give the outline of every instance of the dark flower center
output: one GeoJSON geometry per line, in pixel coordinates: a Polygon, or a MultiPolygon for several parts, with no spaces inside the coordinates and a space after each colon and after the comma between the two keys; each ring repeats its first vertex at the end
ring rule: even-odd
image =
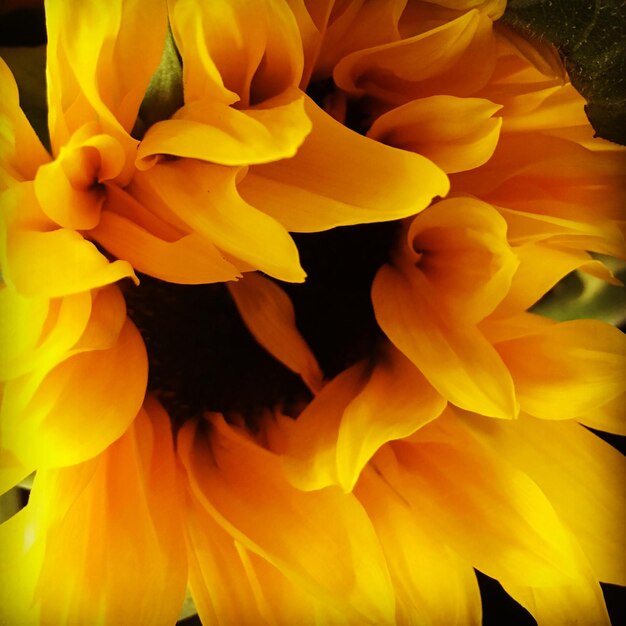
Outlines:
{"type": "MultiPolygon", "coordinates": [[[[128,285],[125,290],[129,314],[142,333],[149,354],[149,389],[157,394],[177,425],[208,410],[243,415],[252,427],[264,409],[280,406],[287,414],[296,415],[312,396],[299,377],[276,360],[257,343],[244,324],[225,285],[180,285],[168,283],[142,275],[140,286],[128,285]]],[[[370,298],[370,288],[375,272],[384,263],[397,231],[397,223],[341,228],[322,233],[293,236],[301,252],[302,264],[309,277],[303,285],[280,283],[294,302],[298,327],[318,359],[326,377],[330,378],[358,360],[374,355],[381,333],[375,321],[370,298]]]]}

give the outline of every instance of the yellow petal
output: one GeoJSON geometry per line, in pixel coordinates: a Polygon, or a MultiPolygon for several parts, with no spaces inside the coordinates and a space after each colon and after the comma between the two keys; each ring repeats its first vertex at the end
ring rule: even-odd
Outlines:
{"type": "Polygon", "coordinates": [[[537,417],[548,419],[566,419],[584,415],[597,409],[625,392],[625,380],[623,374],[626,363],[626,338],[622,332],[606,323],[593,320],[575,320],[550,326],[538,332],[500,343],[496,347],[514,378],[518,397],[523,410],[537,417]]]}
{"type": "Polygon", "coordinates": [[[458,98],[450,96],[433,96],[410,101],[378,117],[368,132],[368,136],[389,145],[416,152],[428,158],[448,173],[452,173],[472,169],[483,165],[493,154],[498,141],[502,119],[491,116],[502,107],[485,99],[471,98],[458,98]]]}
{"type": "Polygon", "coordinates": [[[199,5],[193,0],[169,0],[169,15],[177,45],[183,60],[183,77],[186,103],[204,99],[229,105],[237,101],[245,108],[268,99],[298,85],[302,71],[303,55],[296,21],[286,3],[277,3],[270,0],[261,0],[252,4],[244,0],[217,0],[199,5]]]}
{"type": "Polygon", "coordinates": [[[185,519],[189,545],[190,587],[200,619],[207,624],[262,624],[266,623],[303,624],[315,624],[315,602],[303,590],[292,583],[276,568],[261,557],[248,550],[225,532],[190,493],[185,514],[185,519]]]}
{"type": "Polygon", "coordinates": [[[257,341],[277,359],[300,376],[313,393],[319,391],[322,385],[323,375],[313,353],[296,327],[294,308],[289,298],[278,285],[256,273],[248,273],[242,280],[228,285],[229,290],[246,325],[257,341]]]}
{"type": "Polygon", "coordinates": [[[125,159],[124,150],[120,143],[110,136],[99,134],[99,124],[87,124],[74,133],[67,144],[61,148],[57,159],[40,167],[36,174],[34,186],[37,199],[44,213],[57,224],[63,227],[76,230],[89,230],[97,225],[106,194],[106,188],[100,183],[115,179],[125,169],[125,159]]]}
{"type": "MultiPolygon", "coordinates": [[[[199,284],[234,280],[240,275],[237,269],[225,259],[211,242],[195,233],[164,238],[158,233],[154,233],[117,212],[105,211],[102,215],[99,225],[90,234],[114,256],[129,263],[136,270],[169,282],[188,284],[199,284]]],[[[111,202],[115,202],[116,211],[136,202],[124,190],[110,188],[111,202]]]]}
{"type": "Polygon", "coordinates": [[[495,42],[492,30],[492,21],[477,10],[471,10],[463,15],[426,32],[397,41],[354,52],[340,61],[335,68],[333,75],[335,82],[342,89],[354,95],[371,95],[396,104],[401,104],[416,98],[439,94],[445,94],[464,97],[473,94],[486,83],[492,73],[495,57],[495,42]]]}
{"type": "Polygon", "coordinates": [[[344,410],[336,443],[336,460],[339,482],[345,491],[351,491],[359,477],[360,472],[381,445],[387,442],[408,436],[438,416],[446,406],[444,398],[438,394],[414,365],[400,352],[390,345],[385,354],[381,355],[369,379],[361,391],[344,410]]]}
{"type": "Polygon", "coordinates": [[[264,623],[252,590],[243,564],[235,546],[235,542],[215,521],[191,495],[185,509],[185,526],[188,539],[189,585],[199,616],[203,623],[211,624],[264,623]]]}
{"type": "Polygon", "coordinates": [[[4,61],[0,57],[0,90],[3,94],[0,104],[0,153],[2,157],[0,163],[0,188],[4,189],[13,181],[33,179],[39,166],[48,162],[50,158],[35,133],[19,105],[19,97],[16,82],[10,70],[4,61]]]}
{"type": "Polygon", "coordinates": [[[396,478],[385,469],[383,474],[407,501],[426,518],[450,546],[475,567],[505,584],[537,587],[569,584],[584,574],[588,565],[572,542],[569,531],[564,527],[544,494],[528,476],[513,466],[496,450],[480,445],[449,413],[418,431],[410,440],[390,444],[400,465],[396,478]]]}
{"type": "Polygon", "coordinates": [[[133,193],[144,205],[154,208],[155,203],[164,205],[164,213],[169,212],[194,232],[199,233],[213,243],[217,248],[242,261],[255,269],[259,269],[282,280],[293,282],[303,282],[304,273],[300,266],[297,248],[286,230],[274,219],[243,200],[239,194],[236,184],[238,168],[228,168],[192,160],[180,160],[161,163],[135,178],[133,193]]]}
{"type": "Polygon", "coordinates": [[[400,249],[397,264],[402,266],[407,274],[421,273],[430,287],[427,297],[454,323],[472,324],[480,321],[489,315],[508,292],[519,262],[515,254],[507,242],[505,221],[494,208],[473,198],[459,197],[444,200],[437,203],[413,219],[408,234],[409,249],[400,249]]]}
{"type": "Polygon", "coordinates": [[[626,404],[624,396],[621,395],[601,405],[602,406],[590,413],[583,415],[577,417],[577,421],[591,428],[624,436],[626,436],[626,404]]]}
{"type": "Polygon", "coordinates": [[[18,456],[24,465],[40,467],[62,466],[80,462],[96,455],[121,435],[132,421],[142,403],[147,381],[147,357],[141,336],[130,321],[126,321],[115,344],[110,349],[81,352],[67,359],[48,374],[37,388],[26,406],[22,408],[24,393],[28,394],[30,380],[18,379],[6,384],[3,411],[4,445],[18,456]]]}
{"type": "Polygon", "coordinates": [[[113,283],[125,277],[135,277],[131,265],[124,261],[109,262],[97,249],[93,244],[86,240],[77,232],[65,229],[59,229],[54,231],[44,232],[17,230],[9,233],[7,254],[10,262],[4,269],[7,283],[14,285],[19,292],[27,296],[50,297],[58,297],[91,289],[113,283]]]}
{"type": "Polygon", "coordinates": [[[61,3],[48,0],[46,5],[48,100],[51,138],[55,155],[71,134],[86,122],[100,120],[105,133],[117,137],[129,152],[133,150],[135,142],[128,134],[134,126],[139,108],[153,73],[158,67],[164,45],[167,26],[166,2],[156,2],[147,13],[141,3],[115,0],[104,5],[96,0],[73,0],[61,3]],[[141,32],[141,53],[137,53],[137,34],[141,32]]]}
{"type": "Polygon", "coordinates": [[[35,599],[39,571],[44,549],[43,543],[34,541],[32,516],[27,506],[0,526],[0,623],[31,625],[39,624],[38,604],[35,599]]]}
{"type": "Polygon", "coordinates": [[[46,300],[31,298],[23,298],[6,286],[0,292],[0,306],[4,308],[2,328],[7,336],[2,338],[2,356],[0,360],[0,379],[15,378],[35,369],[49,371],[62,360],[83,333],[90,316],[92,304],[90,293],[81,293],[50,302],[46,300]]]}
{"type": "Polygon", "coordinates": [[[344,494],[336,487],[313,492],[303,492],[294,488],[283,476],[279,458],[255,444],[247,437],[226,424],[220,416],[212,416],[208,424],[186,424],[179,435],[178,448],[194,495],[202,505],[230,535],[245,547],[263,557],[281,571],[286,577],[322,603],[334,609],[348,621],[366,624],[383,624],[393,622],[394,608],[393,594],[380,546],[365,512],[351,495],[344,494]]]}
{"type": "MultiPolygon", "coordinates": [[[[590,214],[584,222],[551,215],[543,215],[539,206],[539,212],[522,211],[518,209],[512,210],[500,208],[500,212],[506,219],[508,226],[508,237],[511,244],[517,246],[533,243],[546,243],[594,251],[612,256],[623,257],[626,245],[619,224],[611,220],[603,219],[599,221],[593,221],[594,216],[590,214]]],[[[569,205],[561,206],[560,214],[567,215],[569,205]]],[[[528,209],[533,205],[531,200],[528,209]]]]}
{"type": "Polygon", "coordinates": [[[294,158],[265,165],[254,166],[238,186],[244,198],[253,205],[278,220],[288,231],[311,232],[330,229],[337,226],[393,220],[417,213],[426,207],[435,196],[446,194],[449,188],[447,178],[439,168],[421,156],[389,147],[357,134],[335,121],[308,98],[305,102],[305,109],[313,124],[313,128],[294,158]]]}
{"type": "Polygon", "coordinates": [[[156,123],[148,130],[137,151],[137,166],[141,169],[147,169],[154,161],[154,156],[161,154],[193,158],[219,164],[232,166],[262,163],[293,157],[311,129],[311,124],[304,110],[304,94],[295,88],[268,100],[254,108],[241,111],[224,104],[205,100],[192,102],[181,109],[171,119],[156,123]]]}
{"type": "Polygon", "coordinates": [[[598,580],[620,585],[626,585],[626,564],[621,557],[626,550],[626,538],[623,529],[626,518],[626,496],[623,487],[626,476],[626,460],[620,452],[580,425],[570,421],[556,422],[522,416],[517,422],[504,424],[471,414],[466,421],[474,434],[531,477],[547,496],[561,519],[572,531],[588,559],[598,580]]]}
{"type": "Polygon", "coordinates": [[[519,266],[514,276],[509,290],[505,297],[499,304],[493,317],[501,317],[512,316],[528,309],[542,297],[564,277],[571,272],[578,269],[585,269],[589,270],[600,269],[604,267],[600,261],[595,260],[587,253],[581,250],[573,250],[551,245],[547,244],[528,244],[515,248],[515,253],[519,260],[519,266]]]}
{"type": "Polygon", "coordinates": [[[529,587],[510,585],[504,585],[505,590],[516,600],[527,609],[541,626],[561,626],[565,624],[573,624],[601,626],[611,626],[611,621],[607,612],[601,588],[599,583],[590,581],[577,581],[570,584],[542,587],[529,587]]]}
{"type": "Polygon", "coordinates": [[[397,600],[396,623],[416,623],[429,625],[478,626],[482,623],[481,599],[475,574],[470,564],[463,560],[430,531],[429,524],[421,522],[422,513],[412,508],[395,493],[373,467],[366,467],[355,488],[355,494],[367,511],[383,547],[392,578],[397,600]]]}
{"type": "Polygon", "coordinates": [[[372,299],[377,320],[381,328],[398,349],[408,357],[442,396],[460,407],[493,417],[512,418],[517,414],[517,409],[512,379],[500,356],[476,327],[464,324],[458,319],[453,325],[445,321],[424,295],[429,289],[420,275],[409,280],[396,268],[386,265],[379,270],[372,287],[372,299]]]}
{"type": "Polygon", "coordinates": [[[173,623],[177,618],[185,592],[186,576],[183,536],[178,513],[180,495],[176,478],[176,466],[169,422],[166,415],[152,410],[149,415],[142,411],[130,430],[97,458],[78,466],[38,472],[28,507],[31,511],[37,539],[46,547],[36,594],[41,603],[41,621],[45,623],[79,623],[152,624],[173,623]]]}
{"type": "Polygon", "coordinates": [[[346,370],[329,382],[299,416],[297,420],[278,425],[278,430],[283,430],[285,439],[281,450],[283,469],[287,478],[299,489],[310,491],[333,485],[340,484],[337,459],[337,441],[345,409],[362,390],[367,381],[367,368],[362,361],[346,370]]]}

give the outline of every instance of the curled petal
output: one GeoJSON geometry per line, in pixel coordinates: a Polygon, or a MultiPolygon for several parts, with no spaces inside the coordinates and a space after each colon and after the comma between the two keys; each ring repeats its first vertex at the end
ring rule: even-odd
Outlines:
{"type": "Polygon", "coordinates": [[[44,297],[59,297],[107,285],[127,277],[136,277],[130,264],[124,261],[109,262],[92,243],[86,240],[77,232],[65,229],[59,229],[47,232],[16,230],[9,233],[7,255],[10,263],[4,268],[6,281],[24,295],[44,297]]]}
{"type": "Polygon", "coordinates": [[[598,580],[620,585],[626,584],[626,563],[614,557],[626,551],[626,538],[623,532],[623,526],[626,515],[626,498],[623,487],[626,476],[626,459],[618,451],[576,422],[539,420],[524,415],[514,423],[503,424],[474,415],[468,415],[465,422],[475,435],[531,477],[547,496],[563,522],[569,526],[588,558],[598,580]]]}
{"type": "Polygon", "coordinates": [[[514,418],[518,411],[512,378],[501,358],[493,347],[475,326],[459,323],[451,324],[444,319],[433,305],[425,296],[429,288],[425,281],[419,275],[410,280],[398,269],[388,265],[379,270],[372,287],[372,299],[377,320],[381,328],[398,349],[408,357],[442,396],[458,406],[486,415],[503,418],[514,418]]]}
{"type": "Polygon", "coordinates": [[[623,373],[626,366],[626,337],[622,332],[608,324],[593,320],[575,320],[549,326],[539,331],[496,344],[496,348],[509,369],[515,381],[518,397],[523,410],[532,415],[546,419],[570,419],[590,413],[624,394],[625,384],[623,373]]]}
{"type": "Polygon", "coordinates": [[[352,496],[343,494],[337,487],[313,492],[303,492],[293,487],[284,477],[278,457],[261,448],[247,437],[225,423],[221,416],[212,416],[207,424],[186,423],[179,436],[179,452],[187,473],[193,495],[227,532],[245,548],[260,555],[308,593],[349,621],[377,624],[393,623],[394,609],[393,594],[380,546],[365,512],[352,496]],[[332,569],[327,568],[330,561],[335,565],[332,569]]]}
{"type": "Polygon", "coordinates": [[[408,234],[409,250],[400,249],[398,264],[403,266],[407,275],[420,272],[429,286],[428,297],[454,323],[476,323],[488,316],[506,295],[518,268],[519,261],[507,241],[507,226],[504,220],[494,208],[473,198],[458,197],[444,200],[434,205],[413,219],[408,234]],[[415,269],[406,262],[414,259],[415,269]]]}
{"type": "Polygon", "coordinates": [[[285,228],[276,220],[249,204],[240,196],[236,183],[238,170],[192,160],[180,160],[167,163],[161,163],[136,177],[132,192],[145,206],[157,211],[169,221],[180,222],[189,229],[200,234],[234,259],[243,261],[245,269],[259,269],[280,279],[292,282],[303,282],[304,273],[300,266],[297,248],[285,228]]]}
{"type": "Polygon", "coordinates": [[[228,285],[229,290],[245,323],[258,342],[276,358],[293,371],[300,375],[311,391],[315,393],[321,389],[323,376],[315,357],[296,327],[294,309],[289,297],[274,283],[258,274],[247,273],[242,280],[228,285]]]}
{"type": "Polygon", "coordinates": [[[444,196],[449,188],[446,175],[432,163],[421,156],[392,148],[361,136],[339,124],[307,98],[305,104],[305,109],[314,127],[293,159],[252,167],[240,184],[241,195],[253,205],[279,221],[288,231],[311,232],[329,229],[338,226],[394,220],[414,214],[425,208],[436,195],[444,196]]]}
{"type": "Polygon", "coordinates": [[[137,167],[145,170],[153,164],[155,155],[161,154],[192,158],[224,165],[235,166],[262,163],[293,157],[311,129],[311,123],[304,110],[304,94],[295,88],[264,102],[261,106],[241,111],[224,104],[203,100],[189,103],[179,110],[171,119],[158,122],[148,130],[137,151],[137,167]]]}
{"type": "Polygon", "coordinates": [[[144,345],[140,335],[130,321],[126,320],[116,341],[110,348],[82,351],[68,358],[46,375],[41,382],[39,373],[7,382],[5,389],[5,400],[2,413],[4,445],[16,455],[25,466],[46,467],[70,465],[95,456],[121,435],[132,421],[142,403],[147,381],[147,359],[144,345]],[[123,378],[119,374],[121,370],[127,372],[123,378]]]}
{"type": "MultiPolygon", "coordinates": [[[[76,623],[159,624],[176,621],[183,600],[187,574],[182,531],[178,512],[180,507],[173,447],[168,417],[151,410],[149,415],[142,410],[130,429],[98,457],[85,463],[57,470],[39,470],[27,508],[23,512],[28,522],[17,545],[24,545],[24,540],[34,541],[31,553],[45,544],[45,551],[23,581],[37,580],[35,595],[40,620],[45,623],[76,623]],[[133,591],[133,602],[128,601],[128,589],[133,591]],[[86,578],[93,584],[85,586],[86,578]]],[[[17,560],[18,567],[28,563],[29,554],[21,554],[17,560]]]]}
{"type": "Polygon", "coordinates": [[[448,174],[471,169],[481,166],[492,156],[498,141],[502,119],[491,116],[502,107],[483,99],[473,98],[458,98],[450,96],[431,96],[431,97],[413,100],[378,117],[368,132],[368,136],[389,145],[419,153],[433,161],[448,174]]]}
{"type": "Polygon", "coordinates": [[[164,46],[167,26],[166,2],[156,2],[147,13],[140,2],[124,2],[117,0],[104,5],[96,0],[72,0],[60,3],[48,0],[46,4],[48,99],[50,132],[55,155],[75,130],[87,122],[100,119],[105,133],[113,135],[121,141],[128,152],[132,152],[136,143],[129,135],[137,117],[138,111],[153,73],[158,67],[164,46]],[[141,24],[141,53],[137,54],[136,27],[141,24]]]}

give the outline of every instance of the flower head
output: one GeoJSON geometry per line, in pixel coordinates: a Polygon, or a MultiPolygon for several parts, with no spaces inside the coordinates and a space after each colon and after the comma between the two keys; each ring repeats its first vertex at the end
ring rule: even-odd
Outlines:
{"type": "Polygon", "coordinates": [[[203,623],[472,624],[481,622],[481,599],[474,568],[495,579],[542,624],[609,623],[599,581],[626,584],[619,553],[625,504],[619,485],[626,472],[625,458],[582,425],[623,434],[625,339],[619,329],[595,320],[553,321],[528,310],[574,269],[618,283],[596,253],[626,257],[618,198],[624,150],[593,137],[582,104],[551,47],[531,43],[497,22],[506,7],[500,0],[454,2],[172,1],[46,2],[49,148],[43,146],[19,105],[17,83],[1,61],[0,154],[2,315],[0,478],[5,490],[36,470],[29,504],[0,526],[3,619],[28,623],[164,623],[176,621],[188,585],[203,623]]]}

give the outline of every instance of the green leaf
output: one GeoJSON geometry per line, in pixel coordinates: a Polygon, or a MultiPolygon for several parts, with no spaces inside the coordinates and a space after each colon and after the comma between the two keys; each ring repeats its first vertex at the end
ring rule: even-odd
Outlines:
{"type": "Polygon", "coordinates": [[[169,29],[159,67],[152,77],[141,105],[139,113],[139,127],[134,128],[133,135],[141,136],[147,127],[157,122],[168,118],[184,105],[182,73],[182,63],[173,38],[169,29]]]}
{"type": "Polygon", "coordinates": [[[18,88],[21,107],[38,136],[44,146],[50,151],[50,143],[47,119],[48,114],[45,71],[46,67],[46,45],[34,47],[0,47],[0,55],[10,68],[15,78],[18,88]]]}
{"type": "Polygon", "coordinates": [[[573,85],[587,101],[586,112],[598,136],[626,146],[626,3],[622,0],[509,0],[506,10],[502,18],[503,22],[526,34],[554,44],[561,54],[573,85]]]}
{"type": "MultiPolygon", "coordinates": [[[[597,278],[582,272],[577,271],[568,275],[561,281],[532,308],[532,312],[560,321],[564,321],[576,319],[596,319],[620,326],[626,322],[626,291],[623,287],[609,284],[597,278]]],[[[600,256],[601,260],[612,270],[615,276],[623,282],[626,280],[626,263],[606,256],[600,256]]]]}

